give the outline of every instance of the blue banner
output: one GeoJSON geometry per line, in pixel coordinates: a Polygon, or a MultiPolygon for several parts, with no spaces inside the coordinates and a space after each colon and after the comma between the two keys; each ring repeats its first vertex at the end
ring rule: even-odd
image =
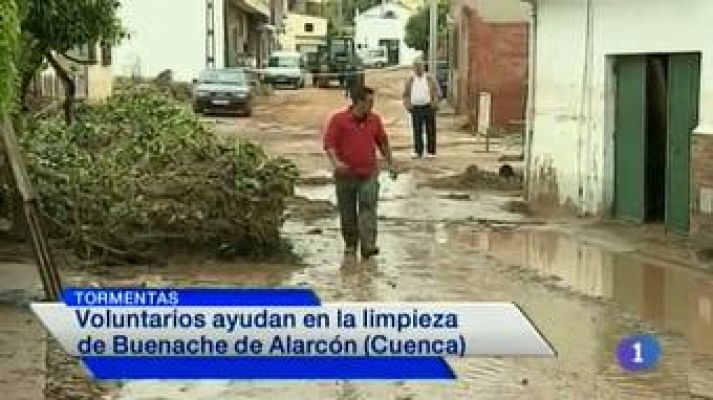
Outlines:
{"type": "Polygon", "coordinates": [[[375,358],[357,357],[167,357],[83,357],[83,361],[97,380],[132,380],[155,379],[183,380],[188,379],[252,380],[453,380],[456,376],[445,360],[439,357],[414,358],[410,357],[379,357],[375,358]]]}
{"type": "Polygon", "coordinates": [[[516,304],[509,302],[455,303],[322,303],[315,293],[307,288],[71,288],[63,292],[64,303],[32,303],[32,309],[68,354],[80,358],[95,378],[103,380],[160,379],[175,380],[452,380],[456,377],[444,357],[493,356],[508,357],[554,357],[556,352],[516,304]]]}
{"type": "Polygon", "coordinates": [[[214,288],[178,288],[174,289],[120,288],[95,289],[91,288],[68,288],[63,291],[62,300],[67,306],[106,307],[197,306],[264,307],[274,306],[285,307],[293,306],[297,307],[314,306],[320,306],[320,301],[312,289],[284,289],[232,288],[228,289],[214,288]]]}

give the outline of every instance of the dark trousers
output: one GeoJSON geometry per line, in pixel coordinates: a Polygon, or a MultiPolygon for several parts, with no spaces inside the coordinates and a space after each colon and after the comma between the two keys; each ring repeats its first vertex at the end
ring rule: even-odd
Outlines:
{"type": "Polygon", "coordinates": [[[424,144],[423,140],[424,128],[425,128],[427,152],[430,154],[436,154],[436,135],[435,112],[429,104],[424,106],[413,106],[411,112],[414,140],[414,150],[417,155],[422,156],[424,151],[424,144]]]}
{"type": "Polygon", "coordinates": [[[355,251],[360,243],[362,252],[376,248],[377,226],[377,207],[379,188],[379,183],[376,177],[364,179],[359,179],[335,175],[337,201],[340,217],[340,222],[342,234],[347,250],[355,251]]]}

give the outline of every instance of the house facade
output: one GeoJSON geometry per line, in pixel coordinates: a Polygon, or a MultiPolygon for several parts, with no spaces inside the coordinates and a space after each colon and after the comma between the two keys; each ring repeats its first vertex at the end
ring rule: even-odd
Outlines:
{"type": "Polygon", "coordinates": [[[643,222],[662,222],[670,232],[713,235],[713,40],[713,3],[705,0],[674,2],[663,0],[635,0],[614,2],[602,0],[536,0],[530,2],[533,17],[532,54],[532,74],[526,155],[528,199],[534,207],[563,207],[581,215],[599,215],[643,222]]]}
{"type": "MultiPolygon", "coordinates": [[[[75,84],[75,98],[91,104],[104,102],[112,94],[113,82],[112,66],[113,52],[111,46],[97,44],[92,46],[86,45],[72,50],[67,53],[70,57],[80,60],[93,61],[91,65],[87,65],[74,62],[60,55],[55,55],[58,61],[66,70],[72,78],[75,84]]],[[[58,99],[64,97],[64,86],[61,79],[57,75],[53,68],[48,67],[37,74],[31,83],[29,90],[33,96],[58,99]]]]}
{"type": "Polygon", "coordinates": [[[291,51],[296,51],[305,54],[311,52],[316,52],[319,46],[326,43],[328,19],[320,17],[293,13],[289,13],[284,21],[284,33],[280,35],[280,44],[282,50],[291,51]]]}
{"type": "Polygon", "coordinates": [[[380,5],[371,8],[355,16],[355,44],[358,51],[377,49],[381,46],[386,48],[390,65],[411,65],[416,58],[420,56],[421,52],[409,47],[404,41],[406,32],[405,28],[409,18],[414,12],[409,7],[397,2],[385,2],[380,5]]]}
{"type": "Polygon", "coordinates": [[[282,0],[175,0],[168,2],[137,0],[122,0],[118,13],[129,35],[115,50],[115,74],[121,76],[136,76],[146,78],[153,78],[163,71],[172,69],[175,80],[189,81],[197,77],[200,71],[208,67],[218,68],[244,66],[258,66],[266,62],[267,56],[277,45],[277,34],[280,30],[287,3],[282,0]]]}
{"type": "Polygon", "coordinates": [[[468,115],[472,121],[476,121],[487,114],[490,127],[507,130],[512,129],[522,129],[525,118],[527,93],[528,47],[528,16],[527,7],[518,0],[454,0],[451,4],[450,16],[453,22],[450,33],[451,59],[451,99],[459,113],[468,115]],[[489,107],[486,113],[483,107],[489,107]],[[489,100],[483,102],[483,97],[489,100]]]}
{"type": "Polygon", "coordinates": [[[225,0],[223,6],[223,18],[225,29],[225,52],[224,56],[226,67],[237,67],[244,66],[255,67],[264,65],[269,54],[273,51],[277,41],[276,27],[270,24],[272,10],[268,0],[225,0]]]}

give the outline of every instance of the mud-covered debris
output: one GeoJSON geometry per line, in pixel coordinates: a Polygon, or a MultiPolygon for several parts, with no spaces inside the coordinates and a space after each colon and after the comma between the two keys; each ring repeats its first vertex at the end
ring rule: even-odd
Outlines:
{"type": "Polygon", "coordinates": [[[504,207],[505,210],[515,213],[526,214],[530,214],[531,212],[529,205],[525,201],[519,200],[513,200],[515,201],[510,201],[505,204],[504,207]]]}
{"type": "Polygon", "coordinates": [[[321,235],[323,232],[324,231],[320,228],[313,228],[307,231],[308,236],[309,235],[321,235]]]}
{"type": "Polygon", "coordinates": [[[464,190],[482,190],[509,191],[522,190],[523,186],[523,177],[513,168],[506,168],[498,173],[482,170],[476,165],[472,165],[467,167],[465,171],[459,174],[441,178],[433,178],[424,185],[439,189],[464,190]]]}
{"type": "Polygon", "coordinates": [[[333,177],[329,176],[307,176],[299,178],[299,184],[309,186],[323,186],[328,185],[333,183],[334,181],[333,177]]]}
{"type": "Polygon", "coordinates": [[[698,261],[704,263],[713,263],[713,248],[702,248],[704,249],[699,249],[695,250],[695,256],[698,261]]]}
{"type": "Polygon", "coordinates": [[[450,193],[440,197],[445,199],[456,200],[471,200],[471,195],[466,193],[450,193]]]}
{"type": "Polygon", "coordinates": [[[517,155],[503,155],[497,159],[500,162],[507,162],[524,161],[524,157],[521,153],[517,155]]]}
{"type": "Polygon", "coordinates": [[[332,218],[337,215],[337,209],[335,205],[328,201],[324,200],[314,200],[299,196],[294,196],[286,200],[290,218],[297,218],[305,221],[309,221],[332,218]]]}
{"type": "Polygon", "coordinates": [[[515,171],[514,169],[511,165],[507,164],[503,164],[499,169],[498,175],[501,177],[509,179],[515,177],[515,171]]]}

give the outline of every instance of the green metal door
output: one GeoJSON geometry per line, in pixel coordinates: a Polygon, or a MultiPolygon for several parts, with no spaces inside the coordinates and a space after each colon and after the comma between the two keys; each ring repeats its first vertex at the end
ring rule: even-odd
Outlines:
{"type": "Polygon", "coordinates": [[[700,74],[700,56],[696,54],[673,54],[669,56],[668,103],[668,142],[666,192],[666,225],[668,230],[679,233],[688,233],[689,229],[690,207],[690,180],[691,134],[698,121],[698,117],[700,74]]]}
{"type": "Polygon", "coordinates": [[[615,145],[615,183],[614,206],[615,215],[620,218],[643,222],[645,215],[645,168],[646,126],[646,56],[618,56],[615,68],[616,82],[615,129],[614,139],[615,145]]]}

